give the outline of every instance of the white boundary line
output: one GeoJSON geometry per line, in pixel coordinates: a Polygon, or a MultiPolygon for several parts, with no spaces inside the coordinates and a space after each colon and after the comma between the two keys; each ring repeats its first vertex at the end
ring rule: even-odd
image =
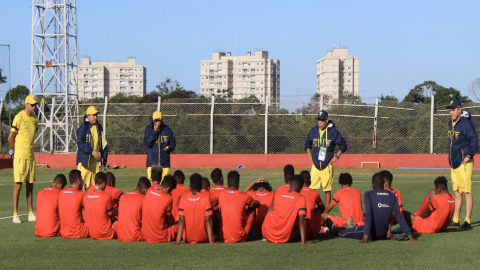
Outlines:
{"type": "MultiPolygon", "coordinates": [[[[0,218],[0,220],[6,219],[13,218],[13,216],[10,216],[6,217],[0,218]]],[[[23,215],[18,215],[19,217],[22,216],[28,216],[28,214],[21,214],[23,215]]]]}

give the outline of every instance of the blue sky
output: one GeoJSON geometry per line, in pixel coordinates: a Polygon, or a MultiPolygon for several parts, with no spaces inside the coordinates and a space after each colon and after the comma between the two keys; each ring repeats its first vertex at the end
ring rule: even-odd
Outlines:
{"type": "MultiPolygon", "coordinates": [[[[219,49],[241,55],[259,48],[268,49],[270,57],[281,61],[281,101],[294,101],[298,91],[298,101],[307,101],[316,92],[316,63],[334,44],[348,46],[350,55],[358,56],[360,60],[360,96],[367,101],[384,94],[393,95],[401,99],[417,84],[432,80],[443,86],[456,88],[468,96],[468,84],[480,76],[480,51],[477,46],[480,42],[478,12],[480,5],[479,1],[248,1],[146,1],[80,0],[77,4],[79,58],[83,55],[89,55],[92,60],[113,61],[126,61],[128,56],[135,56],[138,64],[147,66],[147,91],[151,91],[168,76],[177,80],[188,90],[199,91],[200,71],[200,60],[211,58],[212,51],[219,49]]],[[[21,84],[30,86],[31,26],[31,0],[12,1],[2,0],[0,12],[0,44],[11,44],[12,87],[21,84]]],[[[0,46],[0,67],[6,72],[8,65],[6,49],[0,46]]],[[[9,88],[1,84],[0,96],[9,88]]]]}

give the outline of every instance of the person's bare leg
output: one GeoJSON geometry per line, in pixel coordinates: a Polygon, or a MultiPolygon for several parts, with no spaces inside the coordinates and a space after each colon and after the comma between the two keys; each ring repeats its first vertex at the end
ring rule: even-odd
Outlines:
{"type": "MultiPolygon", "coordinates": [[[[454,192],[455,204],[453,219],[454,218],[458,220],[459,220],[459,218],[463,202],[462,194],[457,191],[454,192]]],[[[473,201],[472,202],[473,204],[473,201]]]]}
{"type": "Polygon", "coordinates": [[[29,211],[29,213],[33,212],[33,183],[26,183],[26,193],[27,203],[29,211]]]}
{"type": "Polygon", "coordinates": [[[473,207],[473,198],[472,193],[465,193],[465,200],[466,218],[470,220],[471,218],[473,207]]]}
{"type": "Polygon", "coordinates": [[[325,191],[325,208],[328,208],[329,205],[331,200],[331,191],[325,191]]]}
{"type": "Polygon", "coordinates": [[[14,213],[18,213],[18,207],[19,195],[22,187],[22,183],[15,183],[13,193],[13,203],[14,213]]]}

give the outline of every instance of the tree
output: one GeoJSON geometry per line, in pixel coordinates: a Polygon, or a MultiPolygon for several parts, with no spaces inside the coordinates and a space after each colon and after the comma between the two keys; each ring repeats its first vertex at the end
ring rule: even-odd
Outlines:
{"type": "Polygon", "coordinates": [[[3,77],[2,74],[2,70],[0,67],[0,84],[6,83],[6,78],[8,77],[3,77]]]}
{"type": "Polygon", "coordinates": [[[12,98],[11,103],[14,107],[18,106],[19,105],[23,105],[25,99],[30,93],[29,89],[25,86],[21,85],[17,85],[17,86],[13,88],[6,92],[5,99],[4,99],[6,103],[10,103],[10,97],[12,98]]]}
{"type": "Polygon", "coordinates": [[[172,80],[171,78],[167,77],[164,82],[162,82],[158,85],[156,87],[158,91],[158,93],[161,97],[166,99],[179,98],[198,98],[197,94],[195,92],[186,90],[183,88],[177,80],[173,81],[172,80]]]}
{"type": "Polygon", "coordinates": [[[347,91],[345,91],[340,98],[339,98],[337,103],[340,104],[362,104],[362,101],[360,96],[358,95],[356,95],[347,91]]]}
{"type": "Polygon", "coordinates": [[[467,96],[462,96],[459,90],[452,87],[446,88],[440,85],[433,81],[425,81],[424,83],[416,85],[404,98],[403,102],[411,102],[417,104],[427,103],[427,104],[431,103],[431,96],[435,94],[435,103],[440,104],[445,104],[449,103],[452,99],[456,98],[463,102],[472,102],[467,96]]]}
{"type": "Polygon", "coordinates": [[[470,95],[474,96],[476,100],[480,101],[480,78],[477,78],[468,85],[469,93],[470,95]]]}
{"type": "Polygon", "coordinates": [[[380,102],[397,103],[398,103],[398,99],[392,95],[393,96],[388,95],[384,96],[382,93],[380,97],[380,102]]]}

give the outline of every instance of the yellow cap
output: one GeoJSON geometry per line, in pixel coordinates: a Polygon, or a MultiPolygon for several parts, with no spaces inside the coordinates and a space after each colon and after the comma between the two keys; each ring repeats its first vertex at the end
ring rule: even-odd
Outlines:
{"type": "Polygon", "coordinates": [[[152,116],[153,120],[158,120],[156,119],[162,120],[162,113],[159,111],[155,111],[152,116]]]}
{"type": "Polygon", "coordinates": [[[33,104],[37,104],[38,102],[34,97],[33,95],[28,95],[25,99],[25,104],[28,104],[26,103],[33,105],[33,104]]]}
{"type": "Polygon", "coordinates": [[[88,108],[86,114],[87,115],[91,115],[98,114],[99,112],[96,108],[95,106],[91,106],[89,107],[88,108]]]}

